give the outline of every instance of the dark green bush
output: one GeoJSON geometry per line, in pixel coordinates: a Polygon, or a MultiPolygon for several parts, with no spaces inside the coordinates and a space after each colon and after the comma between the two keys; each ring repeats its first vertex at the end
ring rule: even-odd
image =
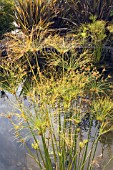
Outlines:
{"type": "Polygon", "coordinates": [[[14,27],[13,22],[13,16],[12,18],[14,5],[14,0],[0,0],[0,38],[4,33],[9,32],[12,30],[13,30],[14,27]]]}

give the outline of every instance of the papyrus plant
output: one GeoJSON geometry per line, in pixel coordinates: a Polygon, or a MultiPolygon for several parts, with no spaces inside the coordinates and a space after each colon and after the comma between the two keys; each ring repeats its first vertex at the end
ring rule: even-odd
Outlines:
{"type": "MultiPolygon", "coordinates": [[[[1,79],[0,84],[4,89],[6,88],[5,83],[9,81],[7,90],[14,94],[16,101],[11,101],[12,107],[16,107],[15,112],[10,112],[6,115],[2,114],[3,116],[7,117],[13,126],[15,136],[17,140],[27,147],[29,153],[36,162],[39,169],[54,170],[52,169],[61,170],[90,170],[94,168],[92,163],[94,159],[99,139],[102,134],[106,132],[105,128],[107,128],[107,132],[112,129],[111,126],[106,126],[110,120],[107,118],[112,110],[113,105],[108,105],[110,109],[106,109],[106,105],[104,106],[105,102],[102,102],[101,95],[104,97],[109,94],[104,93],[106,84],[102,78],[103,87],[99,82],[101,78],[100,73],[93,69],[93,64],[89,64],[91,60],[90,61],[89,55],[86,50],[80,58],[74,49],[74,43],[76,46],[76,41],[65,41],[65,38],[54,36],[43,37],[43,31],[41,31],[43,39],[41,39],[40,44],[38,38],[34,40],[28,35],[23,38],[16,36],[12,37],[9,42],[9,55],[7,59],[2,61],[2,68],[1,75],[7,80],[1,79]],[[44,52],[45,57],[48,59],[48,66],[57,68],[49,70],[49,77],[47,70],[41,70],[39,64],[38,56],[38,51],[42,52],[47,46],[54,48],[58,51],[57,56],[54,50],[48,54],[46,50],[44,52]],[[97,128],[95,133],[93,142],[90,141],[93,119],[99,117],[99,112],[100,110],[102,115],[103,109],[104,111],[102,122],[100,122],[100,129],[97,128]],[[88,132],[85,138],[82,138],[82,131],[81,122],[89,112],[89,127],[88,132]],[[26,90],[28,105],[26,105],[22,97],[16,93],[19,85],[23,87],[23,83],[26,90]],[[70,59],[69,61],[65,59],[65,53],[67,54],[71,51],[70,59]],[[35,64],[32,64],[32,57],[35,57],[35,64]],[[27,89],[27,84],[32,83],[29,89],[27,89]],[[29,78],[26,85],[24,83],[29,75],[29,78]],[[30,146],[27,145],[30,138],[30,146]],[[99,103],[96,108],[95,102],[99,103]],[[25,67],[25,64],[29,69],[28,71],[25,67]],[[101,105],[101,110],[98,109],[101,105]],[[60,71],[57,69],[60,67],[60,71]],[[12,92],[13,88],[15,92],[12,92]]],[[[105,98],[106,103],[109,103],[110,99],[109,98],[105,98]]]]}
{"type": "MultiPolygon", "coordinates": [[[[101,99],[101,94],[95,95],[94,99],[90,99],[85,101],[85,97],[88,94],[89,90],[88,88],[91,83],[88,72],[82,66],[75,70],[71,69],[63,69],[62,77],[58,71],[57,77],[52,74],[48,77],[43,74],[40,70],[37,64],[37,71],[39,71],[39,78],[37,78],[29,60],[29,54],[27,58],[33,76],[32,79],[32,88],[28,90],[26,94],[29,106],[25,106],[23,98],[18,96],[15,92],[14,94],[16,101],[14,104],[11,100],[12,107],[16,108],[17,112],[10,112],[6,115],[3,114],[1,115],[7,117],[12,124],[14,129],[14,134],[17,140],[23,144],[27,148],[30,155],[35,160],[37,164],[39,169],[56,170],[70,170],[74,169],[78,170],[89,170],[93,169],[93,160],[95,159],[95,155],[99,139],[102,134],[107,132],[112,129],[111,125],[107,126],[109,121],[110,121],[109,116],[113,108],[112,104],[108,105],[109,102],[112,103],[109,98],[101,99]],[[89,129],[86,138],[82,138],[81,135],[82,132],[80,123],[81,123],[87,113],[90,113],[89,129]],[[93,119],[96,118],[100,122],[99,115],[103,115],[102,121],[100,123],[100,129],[97,129],[94,135],[94,139],[92,143],[90,143],[91,132],[93,119]],[[30,146],[27,144],[30,138],[30,146]],[[109,109],[106,107],[107,105],[109,109]]],[[[19,75],[10,68],[9,73],[13,72],[18,81],[19,75]]],[[[18,87],[18,84],[15,85],[15,81],[13,78],[11,83],[18,87]]],[[[76,63],[79,60],[75,60],[76,63]]],[[[96,75],[95,73],[95,78],[99,73],[96,75]]],[[[13,86],[9,86],[11,89],[13,86]]],[[[22,73],[19,71],[20,75],[22,73]]],[[[79,62],[77,65],[81,63],[79,62]]],[[[96,93],[98,92],[92,91],[96,93]]],[[[62,64],[62,57],[61,62],[62,64]]]]}

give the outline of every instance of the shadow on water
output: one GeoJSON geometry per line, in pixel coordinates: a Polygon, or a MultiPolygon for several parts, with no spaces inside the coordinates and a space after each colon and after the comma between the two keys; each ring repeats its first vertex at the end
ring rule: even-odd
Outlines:
{"type": "MultiPolygon", "coordinates": [[[[15,140],[14,141],[14,136],[11,131],[12,127],[9,121],[3,117],[1,117],[0,120],[0,170],[38,170],[37,166],[27,153],[27,150],[19,143],[15,140]]],[[[94,168],[93,170],[103,170],[103,166],[106,165],[105,170],[112,170],[113,168],[113,159],[111,159],[111,158],[113,155],[113,132],[110,132],[104,135],[103,135],[98,144],[98,145],[95,158],[93,162],[94,168]],[[108,161],[110,163],[107,165],[108,161]]],[[[0,100],[0,114],[4,113],[5,114],[6,114],[11,111],[11,112],[15,110],[14,109],[10,104],[10,101],[15,101],[15,100],[14,96],[9,93],[6,94],[4,91],[1,91],[0,100]]],[[[89,126],[89,115],[87,115],[82,121],[80,125],[81,129],[80,139],[85,139],[87,136],[87,134],[89,126]]],[[[91,132],[91,141],[89,145],[89,149],[90,151],[92,141],[94,140],[94,135],[96,131],[99,127],[99,122],[95,120],[93,120],[91,132]]],[[[28,105],[28,103],[26,99],[25,100],[25,105],[28,105]]],[[[30,146],[29,140],[28,142],[28,146],[30,146]]]]}

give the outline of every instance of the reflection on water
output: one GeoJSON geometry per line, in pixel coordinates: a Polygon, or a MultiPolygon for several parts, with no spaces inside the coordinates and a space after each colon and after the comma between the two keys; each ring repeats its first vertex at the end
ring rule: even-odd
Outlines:
{"type": "MultiPolygon", "coordinates": [[[[0,170],[35,170],[38,168],[34,165],[34,163],[31,159],[27,153],[26,149],[22,146],[16,141],[15,140],[11,130],[12,128],[10,123],[9,120],[2,117],[1,119],[0,117],[0,170]]],[[[5,95],[4,93],[4,96],[0,96],[3,98],[0,98],[0,114],[4,113],[5,115],[6,113],[11,111],[15,109],[10,105],[10,101],[14,102],[13,101],[15,100],[13,96],[9,94],[5,95]]]]}
{"type": "MultiPolygon", "coordinates": [[[[92,163],[94,168],[92,169],[95,170],[113,170],[113,132],[108,132],[108,133],[103,135],[99,140],[96,152],[94,161],[92,163]]],[[[82,132],[80,137],[81,137],[82,140],[87,138],[87,133],[89,129],[89,119],[87,115],[85,119],[84,118],[80,125],[81,127],[82,132]]],[[[90,137],[91,135],[90,141],[91,141],[89,145],[89,149],[89,153],[92,145],[92,143],[94,139],[94,135],[97,131],[99,128],[99,122],[97,120],[93,120],[91,132],[90,137]]]]}
{"type": "MultiPolygon", "coordinates": [[[[11,125],[8,120],[2,117],[1,119],[0,117],[0,170],[38,170],[38,169],[34,162],[27,153],[26,149],[22,146],[18,142],[14,140],[14,136],[12,133],[11,129],[12,129],[11,125]]],[[[113,170],[113,159],[110,158],[112,157],[113,153],[113,132],[109,132],[108,134],[103,136],[99,142],[98,147],[96,152],[95,161],[93,161],[94,169],[95,170],[103,170],[103,165],[105,165],[106,164],[105,170],[113,170]],[[112,159],[111,160],[109,164],[107,165],[110,159],[112,159]]],[[[0,96],[3,98],[0,98],[0,114],[4,113],[5,114],[6,114],[11,111],[15,111],[15,110],[10,103],[15,103],[16,101],[13,95],[9,94],[2,94],[5,96],[0,96]]],[[[81,125],[82,129],[82,133],[81,136],[83,139],[86,138],[89,124],[87,117],[86,118],[82,123],[81,125]]],[[[93,140],[93,137],[97,128],[98,128],[98,122],[96,121],[94,121],[91,133],[92,139],[90,140],[93,140]]],[[[25,105],[28,105],[28,103],[26,99],[25,101],[25,105]]],[[[89,147],[89,151],[90,149],[90,148],[91,144],[89,147]]]]}

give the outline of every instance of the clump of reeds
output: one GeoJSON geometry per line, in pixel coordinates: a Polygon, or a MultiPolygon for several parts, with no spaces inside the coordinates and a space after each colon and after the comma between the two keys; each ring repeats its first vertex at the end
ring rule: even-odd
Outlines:
{"type": "MultiPolygon", "coordinates": [[[[82,170],[85,168],[87,169],[92,169],[92,164],[95,154],[97,146],[100,136],[113,128],[108,125],[110,120],[108,116],[111,112],[113,108],[112,102],[110,101],[109,97],[104,97],[101,100],[101,95],[106,96],[107,95],[104,90],[106,84],[94,67],[93,71],[89,71],[93,66],[88,65],[87,53],[83,55],[82,54],[78,60],[76,54],[71,53],[70,60],[65,61],[65,53],[67,49],[64,42],[64,47],[59,46],[62,51],[61,55],[54,55],[54,51],[50,56],[52,61],[48,64],[55,69],[51,69],[58,73],[54,74],[53,72],[49,73],[49,77],[47,76],[45,71],[41,72],[37,59],[37,64],[35,67],[37,68],[37,72],[34,71],[34,66],[31,65],[30,57],[28,51],[25,56],[28,66],[29,65],[31,73],[32,85],[26,92],[27,97],[31,107],[25,107],[24,102],[20,101],[19,97],[16,93],[16,90],[19,84],[23,82],[27,77],[27,72],[23,69],[22,74],[19,70],[23,66],[22,60],[19,60],[21,64],[17,63],[16,57],[12,65],[4,63],[5,69],[8,71],[4,71],[8,77],[8,78],[4,84],[7,82],[9,83],[7,90],[11,91],[15,96],[17,100],[16,106],[21,113],[9,113],[7,116],[11,122],[13,126],[15,131],[15,135],[18,140],[26,146],[30,154],[34,159],[38,165],[40,169],[48,169],[46,170],[55,169],[65,169],[69,170],[73,169],[82,170]],[[80,136],[81,132],[81,128],[80,123],[84,117],[88,113],[90,113],[90,121],[88,133],[86,138],[82,140],[80,136]],[[91,130],[92,126],[92,122],[95,117],[100,123],[100,130],[97,129],[97,131],[94,135],[94,140],[91,145],[91,149],[89,150],[91,130]],[[29,148],[26,142],[30,137],[32,140],[31,147],[29,148]],[[26,134],[22,135],[23,129],[26,129],[26,134]],[[62,68],[59,70],[55,70],[56,66],[62,68]],[[17,118],[18,122],[19,123],[15,122],[13,117],[17,118]],[[90,98],[85,100],[85,98],[88,94],[90,98]],[[87,60],[83,59],[84,55],[86,55],[87,60]],[[34,148],[34,152],[33,153],[31,148],[34,148]],[[13,67],[14,63],[16,64],[16,67],[13,67]],[[99,83],[101,79],[102,79],[100,86],[99,83]],[[101,116],[102,120],[99,120],[101,116]],[[55,62],[58,60],[60,62],[55,62]]],[[[38,58],[35,49],[34,51],[35,57],[38,58]]],[[[48,44],[53,42],[48,40],[48,44]]],[[[56,47],[59,47],[57,42],[56,47]]],[[[23,87],[27,89],[27,86],[23,87]]],[[[31,47],[31,48],[33,52],[33,48],[31,47]]],[[[48,52],[47,55],[48,58],[48,52]]]]}
{"type": "MultiPolygon", "coordinates": [[[[93,169],[93,160],[94,160],[98,142],[102,135],[113,129],[110,123],[109,123],[112,118],[113,103],[108,95],[109,89],[112,88],[107,81],[103,79],[103,78],[94,66],[91,53],[85,48],[80,54],[75,47],[78,43],[82,44],[81,39],[77,36],[73,35],[65,37],[61,37],[58,35],[48,35],[48,27],[44,27],[44,30],[37,30],[34,39],[34,26],[31,30],[26,24],[25,30],[22,38],[17,35],[9,35],[10,39],[8,47],[9,49],[9,53],[8,58],[2,61],[2,65],[0,86],[14,94],[16,101],[15,108],[21,112],[14,113],[7,113],[9,114],[4,116],[7,117],[14,127],[15,135],[19,142],[20,142],[26,146],[31,157],[34,158],[40,169],[53,170],[53,169],[60,170],[82,170],[86,169],[89,170],[93,169]],[[89,127],[86,138],[82,138],[81,123],[88,112],[89,114],[89,127]],[[95,133],[93,142],[90,141],[93,118],[99,120],[100,127],[95,133]],[[25,94],[30,105],[30,107],[25,105],[21,95],[25,94]],[[21,83],[22,91],[19,97],[17,94],[17,89],[21,83]],[[45,60],[45,67],[41,68],[40,61],[43,57],[45,60]],[[31,147],[28,148],[27,141],[30,137],[31,141],[31,147]],[[30,31],[29,36],[27,33],[30,31]],[[26,133],[22,133],[26,130],[26,133]]],[[[40,28],[41,19],[37,24],[36,28],[40,28]]],[[[22,10],[19,14],[23,14],[22,10]]]]}

